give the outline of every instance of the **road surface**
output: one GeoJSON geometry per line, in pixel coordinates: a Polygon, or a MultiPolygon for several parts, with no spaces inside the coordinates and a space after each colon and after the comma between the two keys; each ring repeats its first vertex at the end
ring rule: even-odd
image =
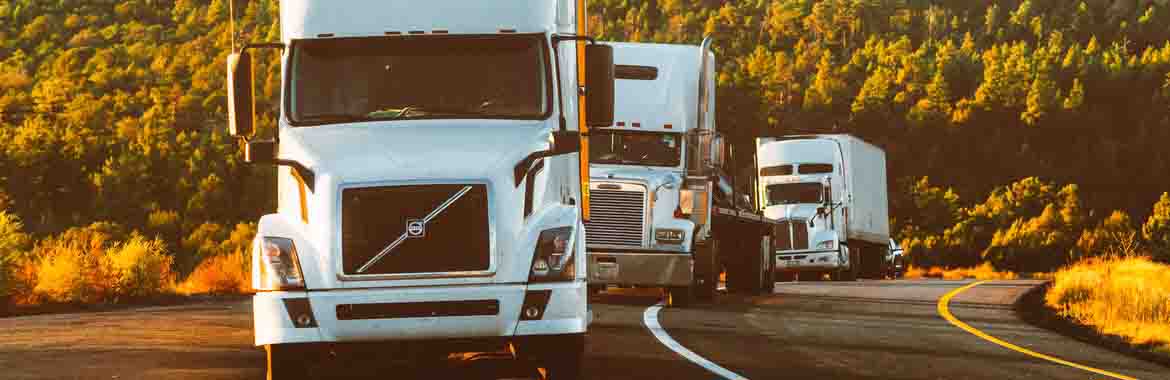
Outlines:
{"type": "MultiPolygon", "coordinates": [[[[776,294],[758,297],[722,296],[718,304],[649,310],[659,301],[653,292],[610,292],[591,299],[596,318],[588,342],[586,361],[587,379],[636,379],[707,380],[721,378],[792,379],[1106,379],[1110,377],[1033,357],[988,341],[957,327],[940,316],[938,300],[969,281],[868,281],[854,283],[810,282],[778,284],[776,294]],[[647,325],[649,316],[658,321],[658,336],[647,325]],[[689,359],[677,350],[689,351],[689,359]]],[[[246,301],[142,309],[88,314],[71,314],[0,319],[0,379],[262,379],[264,354],[251,346],[250,306],[246,301]]],[[[1026,324],[1014,315],[1011,304],[1036,281],[993,281],[959,292],[950,303],[950,313],[975,329],[1025,349],[1060,358],[1076,364],[1135,379],[1170,379],[1170,368],[1124,356],[1026,324]]],[[[401,378],[533,378],[532,370],[498,355],[474,360],[459,356],[424,368],[377,358],[371,361],[340,357],[331,370],[361,379],[401,378]]]]}

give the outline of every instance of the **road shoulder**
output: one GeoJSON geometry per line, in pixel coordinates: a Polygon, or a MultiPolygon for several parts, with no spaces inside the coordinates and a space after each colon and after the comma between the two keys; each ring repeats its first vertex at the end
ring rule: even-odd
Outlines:
{"type": "Polygon", "coordinates": [[[1045,305],[1044,296],[1051,285],[1051,281],[1031,289],[1021,296],[1014,306],[1016,312],[1020,319],[1028,323],[1076,340],[1102,347],[1124,355],[1158,364],[1170,368],[1170,355],[1160,353],[1155,351],[1155,345],[1136,345],[1126,341],[1122,337],[1102,334],[1091,327],[1080,324],[1070,319],[1061,316],[1045,305]]]}

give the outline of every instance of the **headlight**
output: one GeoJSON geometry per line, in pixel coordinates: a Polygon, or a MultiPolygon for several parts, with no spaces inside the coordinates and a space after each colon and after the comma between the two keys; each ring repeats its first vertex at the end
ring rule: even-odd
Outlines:
{"type": "Polygon", "coordinates": [[[573,255],[574,251],[572,241],[573,227],[562,227],[543,231],[539,236],[536,246],[529,279],[530,282],[546,282],[569,281],[575,279],[575,271],[573,255]]]}
{"type": "Polygon", "coordinates": [[[677,229],[655,229],[655,240],[661,244],[681,244],[684,239],[684,231],[677,229]]]}
{"type": "Polygon", "coordinates": [[[822,241],[817,244],[816,247],[818,249],[834,249],[836,244],[836,240],[825,240],[827,241],[822,241]]]}
{"type": "Polygon", "coordinates": [[[678,209],[682,215],[692,215],[694,206],[695,191],[687,189],[680,190],[679,207],[678,209]]]}
{"type": "Polygon", "coordinates": [[[259,254],[259,281],[261,288],[256,290],[285,290],[304,289],[304,281],[298,258],[292,239],[270,237],[263,237],[259,254]]]}

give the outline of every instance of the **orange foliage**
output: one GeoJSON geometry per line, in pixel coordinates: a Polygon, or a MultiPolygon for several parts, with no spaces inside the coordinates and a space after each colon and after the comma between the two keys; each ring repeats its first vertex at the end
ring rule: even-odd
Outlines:
{"type": "Polygon", "coordinates": [[[252,291],[251,284],[250,256],[244,251],[239,250],[232,253],[213,256],[200,263],[192,273],[177,289],[181,294],[229,294],[248,293],[252,291]]]}

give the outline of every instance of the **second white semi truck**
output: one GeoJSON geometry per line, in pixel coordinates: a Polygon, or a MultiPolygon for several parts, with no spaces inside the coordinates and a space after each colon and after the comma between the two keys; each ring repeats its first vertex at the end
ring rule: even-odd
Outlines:
{"type": "Polygon", "coordinates": [[[231,133],[247,141],[246,162],[278,165],[277,211],[261,218],[252,254],[254,343],[267,349],[268,378],[299,378],[319,361],[356,351],[391,360],[456,352],[506,350],[534,363],[553,379],[578,379],[591,315],[587,307],[584,251],[588,208],[588,126],[613,124],[613,48],[591,42],[585,33],[585,0],[347,0],[281,0],[282,41],[249,46],[228,59],[231,133]],[[255,137],[251,51],[260,47],[281,50],[283,87],[279,116],[274,140],[255,137]]]}
{"type": "Polygon", "coordinates": [[[878,278],[889,272],[887,256],[890,240],[885,152],[879,148],[850,134],[789,136],[780,138],[761,138],[757,140],[757,158],[759,170],[757,196],[768,217],[780,221],[782,231],[778,234],[774,256],[778,279],[818,279],[829,274],[834,280],[851,281],[859,277],[878,278]]]}
{"type": "Polygon", "coordinates": [[[667,288],[671,304],[684,305],[694,297],[702,299],[713,297],[721,273],[725,271],[729,290],[749,292],[771,291],[771,235],[776,224],[755,213],[745,192],[737,195],[728,178],[723,139],[715,129],[715,59],[706,40],[702,46],[632,43],[613,43],[615,58],[615,124],[591,131],[590,143],[592,171],[591,192],[591,218],[587,223],[588,280],[594,291],[610,285],[667,288]]]}

